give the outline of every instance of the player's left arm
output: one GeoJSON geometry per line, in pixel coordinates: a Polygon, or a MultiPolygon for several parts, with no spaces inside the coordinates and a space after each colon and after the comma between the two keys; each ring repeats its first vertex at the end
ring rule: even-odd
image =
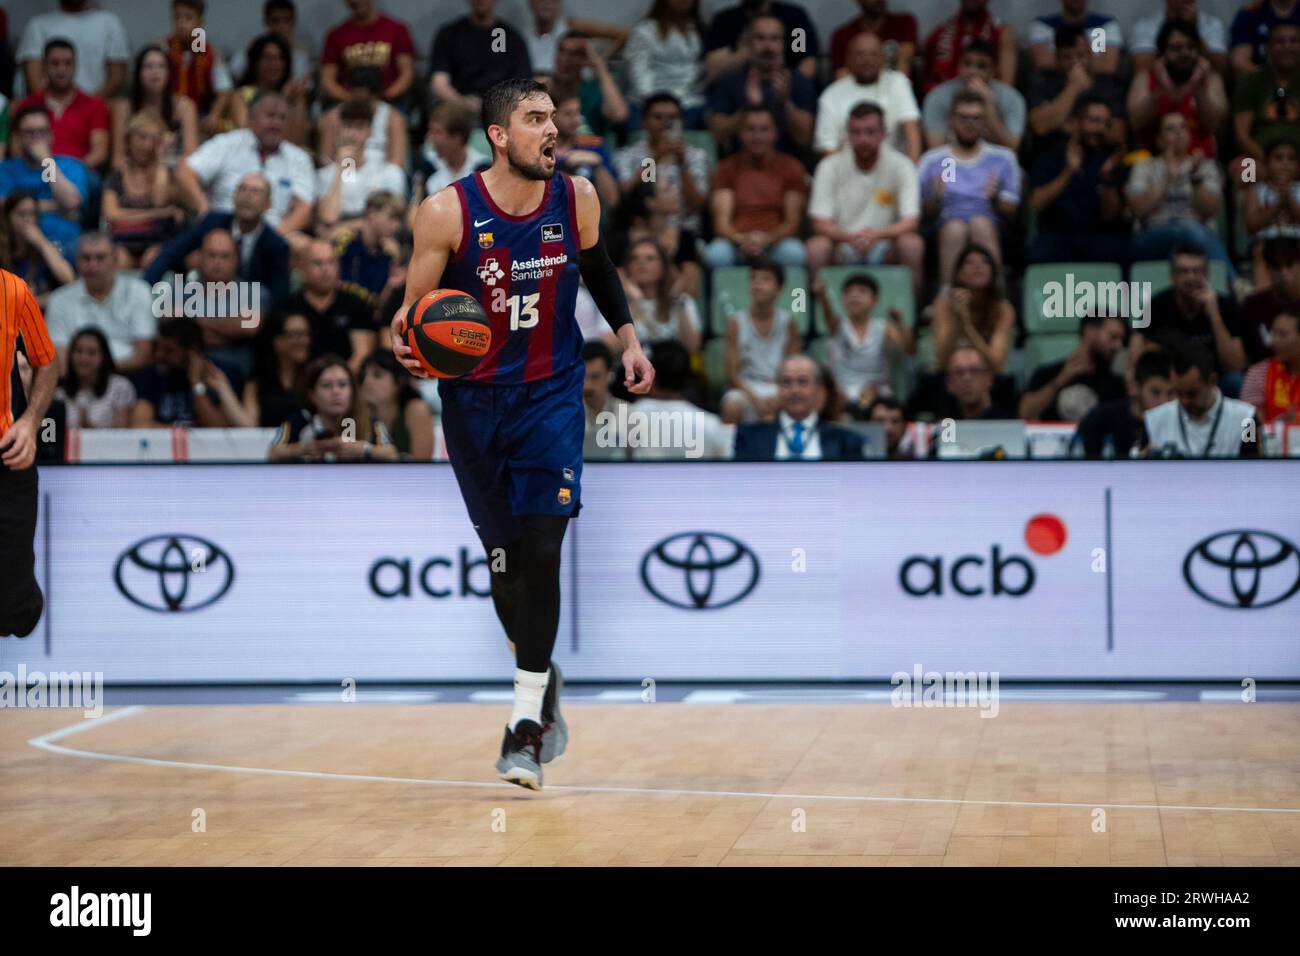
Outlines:
{"type": "Polygon", "coordinates": [[[634,394],[647,394],[654,379],[654,370],[639,343],[622,283],[605,247],[600,230],[600,202],[595,188],[587,178],[574,176],[572,180],[579,229],[580,261],[581,275],[597,307],[623,344],[622,362],[626,375],[625,386],[634,394]]]}

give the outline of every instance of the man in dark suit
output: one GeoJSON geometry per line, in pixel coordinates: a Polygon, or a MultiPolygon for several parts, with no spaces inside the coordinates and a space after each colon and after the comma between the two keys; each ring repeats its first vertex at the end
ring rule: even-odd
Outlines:
{"type": "Polygon", "coordinates": [[[253,171],[243,177],[236,188],[232,212],[210,212],[163,246],[144,274],[144,278],[152,287],[169,271],[184,272],[186,257],[199,248],[207,234],[218,229],[229,231],[234,239],[239,253],[237,276],[239,281],[259,283],[261,291],[263,312],[268,312],[285,302],[289,295],[290,251],[287,241],[263,219],[271,204],[271,187],[265,175],[253,171]]]}
{"type": "Polygon", "coordinates": [[[777,379],[779,412],[776,421],[738,425],[735,441],[734,459],[744,461],[803,460],[861,460],[863,456],[862,438],[852,431],[820,420],[819,413],[828,399],[825,372],[814,360],[797,353],[786,358],[780,368],[777,379]]]}

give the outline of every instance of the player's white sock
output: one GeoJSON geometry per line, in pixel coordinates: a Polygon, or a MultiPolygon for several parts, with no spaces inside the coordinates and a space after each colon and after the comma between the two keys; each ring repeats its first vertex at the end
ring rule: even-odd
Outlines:
{"type": "Polygon", "coordinates": [[[541,725],[541,710],[548,682],[549,671],[540,673],[516,669],[514,680],[514,703],[509,728],[513,731],[520,720],[527,719],[541,725]]]}

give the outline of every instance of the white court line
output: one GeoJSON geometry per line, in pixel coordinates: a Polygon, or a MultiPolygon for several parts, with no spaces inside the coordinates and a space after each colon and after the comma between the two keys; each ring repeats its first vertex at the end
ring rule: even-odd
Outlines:
{"type": "MultiPolygon", "coordinates": [[[[1239,812],[1300,814],[1300,808],[1266,808],[1137,804],[1077,803],[842,795],[653,788],[546,785],[545,790],[576,793],[719,797],[782,800],[860,802],[1053,808],[1220,812],[1239,812]]],[[[52,743],[57,740],[111,721],[122,719],[144,711],[144,706],[134,705],[93,720],[87,719],[62,729],[28,740],[29,745],[51,753],[104,761],[139,765],[272,776],[402,784],[425,786],[520,790],[517,786],[503,782],[466,781],[233,766],[84,751],[52,743]]]]}

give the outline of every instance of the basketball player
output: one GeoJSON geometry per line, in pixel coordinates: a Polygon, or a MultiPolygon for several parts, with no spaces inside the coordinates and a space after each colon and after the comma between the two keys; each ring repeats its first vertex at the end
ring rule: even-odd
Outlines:
{"type": "Polygon", "coordinates": [[[44,610],[44,599],[35,575],[34,538],[38,506],[38,479],[35,465],[37,437],[46,411],[54,394],[58,376],[54,350],[39,306],[25,282],[8,271],[0,270],[0,638],[12,634],[23,638],[34,630],[44,610]],[[34,371],[30,399],[24,395],[14,356],[19,336],[34,371]],[[14,406],[26,409],[14,417],[14,406]]]}
{"type": "Polygon", "coordinates": [[[503,779],[533,789],[542,788],[542,765],[563,753],[568,731],[559,711],[560,674],[550,660],[559,621],[561,547],[569,519],[579,512],[584,428],[582,338],[574,311],[580,276],[623,345],[622,362],[630,392],[648,393],[654,373],[638,342],[622,286],[599,233],[600,209],[596,192],[589,180],[557,173],[555,108],[545,88],[530,79],[510,79],[493,86],[482,99],[483,122],[495,157],[491,168],[461,179],[424,201],[417,212],[404,303],[392,321],[394,353],[413,374],[427,377],[404,340],[408,310],[427,293],[440,287],[464,291],[480,301],[492,327],[491,349],[467,377],[439,380],[444,434],[452,466],[471,519],[490,559],[493,604],[516,658],[513,709],[496,766],[503,779]]]}

